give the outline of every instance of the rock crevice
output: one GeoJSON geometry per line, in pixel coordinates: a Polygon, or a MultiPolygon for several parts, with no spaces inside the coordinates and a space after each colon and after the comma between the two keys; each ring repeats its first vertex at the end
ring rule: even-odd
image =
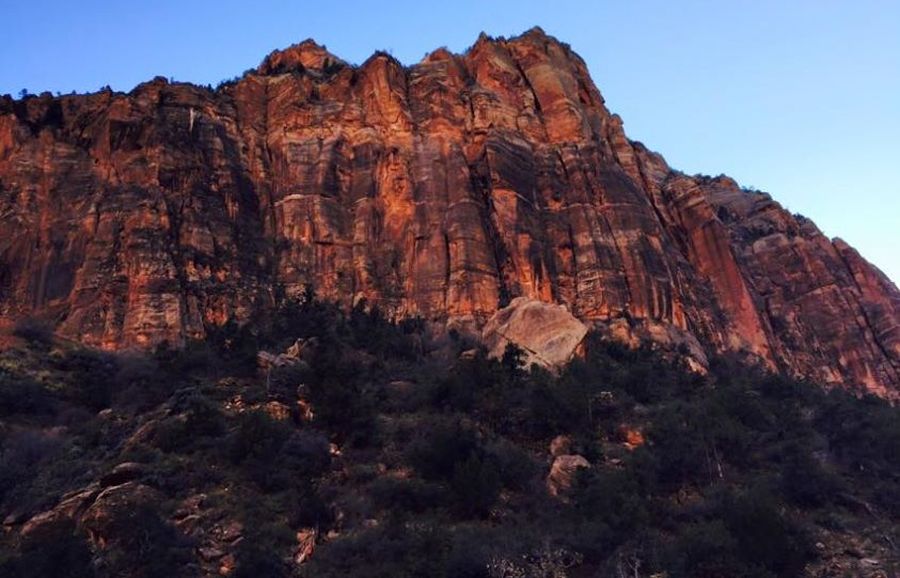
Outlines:
{"type": "Polygon", "coordinates": [[[311,285],[320,297],[350,305],[364,298],[397,317],[416,315],[437,321],[472,320],[479,326],[517,297],[563,305],[582,322],[620,333],[625,319],[631,334],[749,355],[797,375],[895,398],[900,390],[900,294],[894,284],[841,241],[830,242],[810,221],[791,215],[765,194],[743,190],[730,179],[682,175],[624,133],[621,119],[608,111],[583,62],[570,48],[537,29],[512,39],[482,37],[464,55],[438,51],[409,68],[382,54],[352,67],[310,40],[271,54],[258,69],[215,90],[156,79],[129,92],[0,100],[0,314],[9,318],[36,314],[54,323],[59,333],[107,349],[180,345],[231,319],[244,323],[311,285]]]}

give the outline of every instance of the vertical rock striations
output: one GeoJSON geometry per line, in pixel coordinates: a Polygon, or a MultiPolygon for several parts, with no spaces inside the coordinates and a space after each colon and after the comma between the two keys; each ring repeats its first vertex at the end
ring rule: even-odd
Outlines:
{"type": "Polygon", "coordinates": [[[536,29],[510,40],[482,37],[462,56],[439,49],[409,68],[381,52],[354,68],[309,40],[270,55],[257,70],[215,91],[156,78],[131,92],[0,100],[0,314],[10,317],[38,314],[54,322],[62,334],[108,349],[183,343],[232,318],[242,322],[311,284],[321,296],[348,304],[364,298],[395,315],[481,323],[516,296],[563,304],[582,320],[608,327],[613,334],[681,343],[697,351],[744,351],[773,367],[893,398],[900,388],[900,294],[894,285],[843,242],[827,240],[810,221],[790,215],[765,194],[745,191],[728,178],[689,177],[670,169],[659,155],[626,138],[619,117],[608,112],[581,59],[566,46],[536,29]]]}

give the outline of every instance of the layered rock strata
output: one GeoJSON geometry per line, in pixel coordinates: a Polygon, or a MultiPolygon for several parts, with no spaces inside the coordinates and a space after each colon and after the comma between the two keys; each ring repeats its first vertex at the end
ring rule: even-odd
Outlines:
{"type": "Polygon", "coordinates": [[[54,98],[49,95],[0,101],[0,316],[38,315],[54,323],[59,333],[108,350],[183,343],[232,318],[244,323],[311,285],[319,296],[351,304],[363,298],[393,315],[482,323],[517,296],[563,305],[579,319],[624,334],[684,344],[698,352],[741,351],[791,373],[894,398],[900,387],[900,295],[895,285],[843,242],[829,240],[808,220],[789,214],[766,194],[742,190],[729,178],[690,177],[670,169],[661,157],[626,137],[619,117],[608,112],[580,57],[537,28],[511,40],[482,37],[462,56],[439,49],[409,68],[382,52],[352,67],[310,41],[271,54],[258,69],[215,90],[157,79],[124,94],[110,92],[54,98]]]}

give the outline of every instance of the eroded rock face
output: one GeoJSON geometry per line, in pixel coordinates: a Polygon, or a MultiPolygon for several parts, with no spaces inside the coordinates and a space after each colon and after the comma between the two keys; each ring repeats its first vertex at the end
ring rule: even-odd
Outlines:
{"type": "Polygon", "coordinates": [[[256,71],[215,91],[156,79],[129,92],[0,100],[0,318],[36,314],[54,322],[61,334],[107,349],[179,345],[230,319],[243,322],[312,284],[319,296],[350,305],[363,297],[395,316],[416,315],[439,321],[466,319],[478,327],[517,296],[564,306],[583,322],[608,326],[612,335],[666,340],[706,351],[745,351],[777,369],[896,398],[900,381],[900,294],[895,286],[844,243],[827,240],[812,223],[789,214],[765,194],[742,191],[731,179],[687,177],[670,169],[659,155],[626,138],[621,119],[607,110],[582,61],[571,49],[536,29],[510,40],[482,37],[462,56],[439,50],[410,68],[381,53],[354,68],[310,41],[271,54],[256,71]]]}

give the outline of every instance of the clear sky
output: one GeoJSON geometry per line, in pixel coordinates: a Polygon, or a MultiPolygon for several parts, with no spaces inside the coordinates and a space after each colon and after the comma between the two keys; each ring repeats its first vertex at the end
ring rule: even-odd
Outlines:
{"type": "Polygon", "coordinates": [[[900,283],[900,4],[891,0],[620,0],[564,1],[491,0],[307,2],[303,1],[163,0],[149,1],[48,0],[37,2],[0,0],[4,23],[3,47],[0,51],[0,93],[92,91],[106,84],[123,91],[156,75],[210,85],[257,65],[269,51],[312,37],[345,60],[359,64],[378,48],[387,50],[404,63],[413,63],[438,45],[463,52],[482,30],[493,36],[511,36],[537,25],[571,46],[584,58],[610,109],[623,117],[627,135],[664,154],[670,165],[688,173],[729,174],[742,184],[768,191],[789,210],[811,217],[827,235],[843,238],[900,283]]]}

